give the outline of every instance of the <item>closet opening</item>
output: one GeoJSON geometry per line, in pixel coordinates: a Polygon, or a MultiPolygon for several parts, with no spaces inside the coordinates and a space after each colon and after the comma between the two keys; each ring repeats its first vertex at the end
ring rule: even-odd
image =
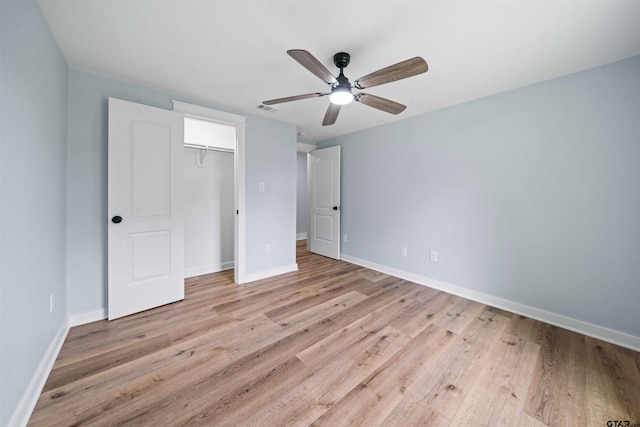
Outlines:
{"type": "Polygon", "coordinates": [[[237,126],[185,115],[184,122],[184,238],[185,278],[197,276],[234,268],[235,240],[234,232],[235,226],[235,155],[237,135],[237,126]]]}

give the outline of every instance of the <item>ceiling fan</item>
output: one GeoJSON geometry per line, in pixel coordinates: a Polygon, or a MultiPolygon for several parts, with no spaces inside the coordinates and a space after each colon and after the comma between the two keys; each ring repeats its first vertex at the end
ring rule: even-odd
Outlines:
{"type": "Polygon", "coordinates": [[[406,106],[384,98],[364,93],[352,93],[353,89],[360,90],[410,77],[428,71],[427,61],[420,57],[415,57],[384,68],[357,79],[352,84],[342,71],[349,65],[350,55],[345,52],[336,53],[333,58],[334,64],[341,70],[337,78],[308,51],[299,49],[287,50],[288,55],[326,83],[331,86],[331,91],[326,93],[318,92],[263,101],[264,106],[329,95],[331,103],[326,112],[322,124],[324,126],[335,124],[342,105],[346,105],[354,100],[371,107],[393,114],[398,114],[405,110],[406,106]]]}

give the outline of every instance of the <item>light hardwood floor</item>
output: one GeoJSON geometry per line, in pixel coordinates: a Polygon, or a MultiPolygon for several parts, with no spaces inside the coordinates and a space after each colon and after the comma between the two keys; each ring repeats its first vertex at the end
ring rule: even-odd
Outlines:
{"type": "Polygon", "coordinates": [[[606,426],[609,420],[629,420],[629,425],[640,424],[640,353],[363,268],[311,254],[298,242],[299,271],[237,287],[229,271],[186,280],[186,300],[113,321],[102,321],[71,328],[31,418],[31,426],[110,425],[152,425],[157,427],[178,425],[281,426],[288,425],[361,426],[606,426]]]}

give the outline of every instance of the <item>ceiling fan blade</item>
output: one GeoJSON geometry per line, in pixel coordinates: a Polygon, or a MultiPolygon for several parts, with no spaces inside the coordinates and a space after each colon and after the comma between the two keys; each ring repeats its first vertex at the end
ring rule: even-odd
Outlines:
{"type": "Polygon", "coordinates": [[[423,73],[428,70],[428,66],[425,60],[420,57],[416,57],[409,59],[376,71],[354,81],[354,86],[359,89],[367,88],[399,80],[423,73]]]}
{"type": "Polygon", "coordinates": [[[355,100],[361,103],[388,113],[394,114],[398,114],[405,110],[406,106],[390,100],[370,94],[361,93],[355,96],[355,100]]]}
{"type": "Polygon", "coordinates": [[[323,126],[332,125],[335,123],[337,118],[340,111],[341,106],[336,104],[330,103],[330,104],[325,114],[322,124],[323,126]]]}
{"type": "Polygon", "coordinates": [[[266,105],[270,105],[282,103],[299,100],[317,97],[328,95],[328,93],[323,93],[315,92],[317,93],[312,93],[301,95],[287,97],[263,101],[262,104],[266,105]]]}
{"type": "Polygon", "coordinates": [[[297,49],[293,49],[286,52],[295,60],[326,83],[330,85],[337,83],[336,79],[326,67],[315,58],[312,54],[305,50],[297,49]]]}

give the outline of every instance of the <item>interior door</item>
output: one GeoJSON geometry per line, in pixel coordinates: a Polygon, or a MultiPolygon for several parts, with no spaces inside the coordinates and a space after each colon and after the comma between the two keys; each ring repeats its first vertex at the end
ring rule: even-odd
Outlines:
{"type": "Polygon", "coordinates": [[[340,259],[340,145],[310,152],[307,158],[308,163],[309,205],[309,212],[310,218],[309,222],[308,243],[309,251],[336,259],[340,259]]]}
{"type": "Polygon", "coordinates": [[[176,301],[184,298],[184,232],[182,206],[183,182],[183,115],[175,112],[109,98],[108,172],[108,316],[110,320],[176,301]]]}

